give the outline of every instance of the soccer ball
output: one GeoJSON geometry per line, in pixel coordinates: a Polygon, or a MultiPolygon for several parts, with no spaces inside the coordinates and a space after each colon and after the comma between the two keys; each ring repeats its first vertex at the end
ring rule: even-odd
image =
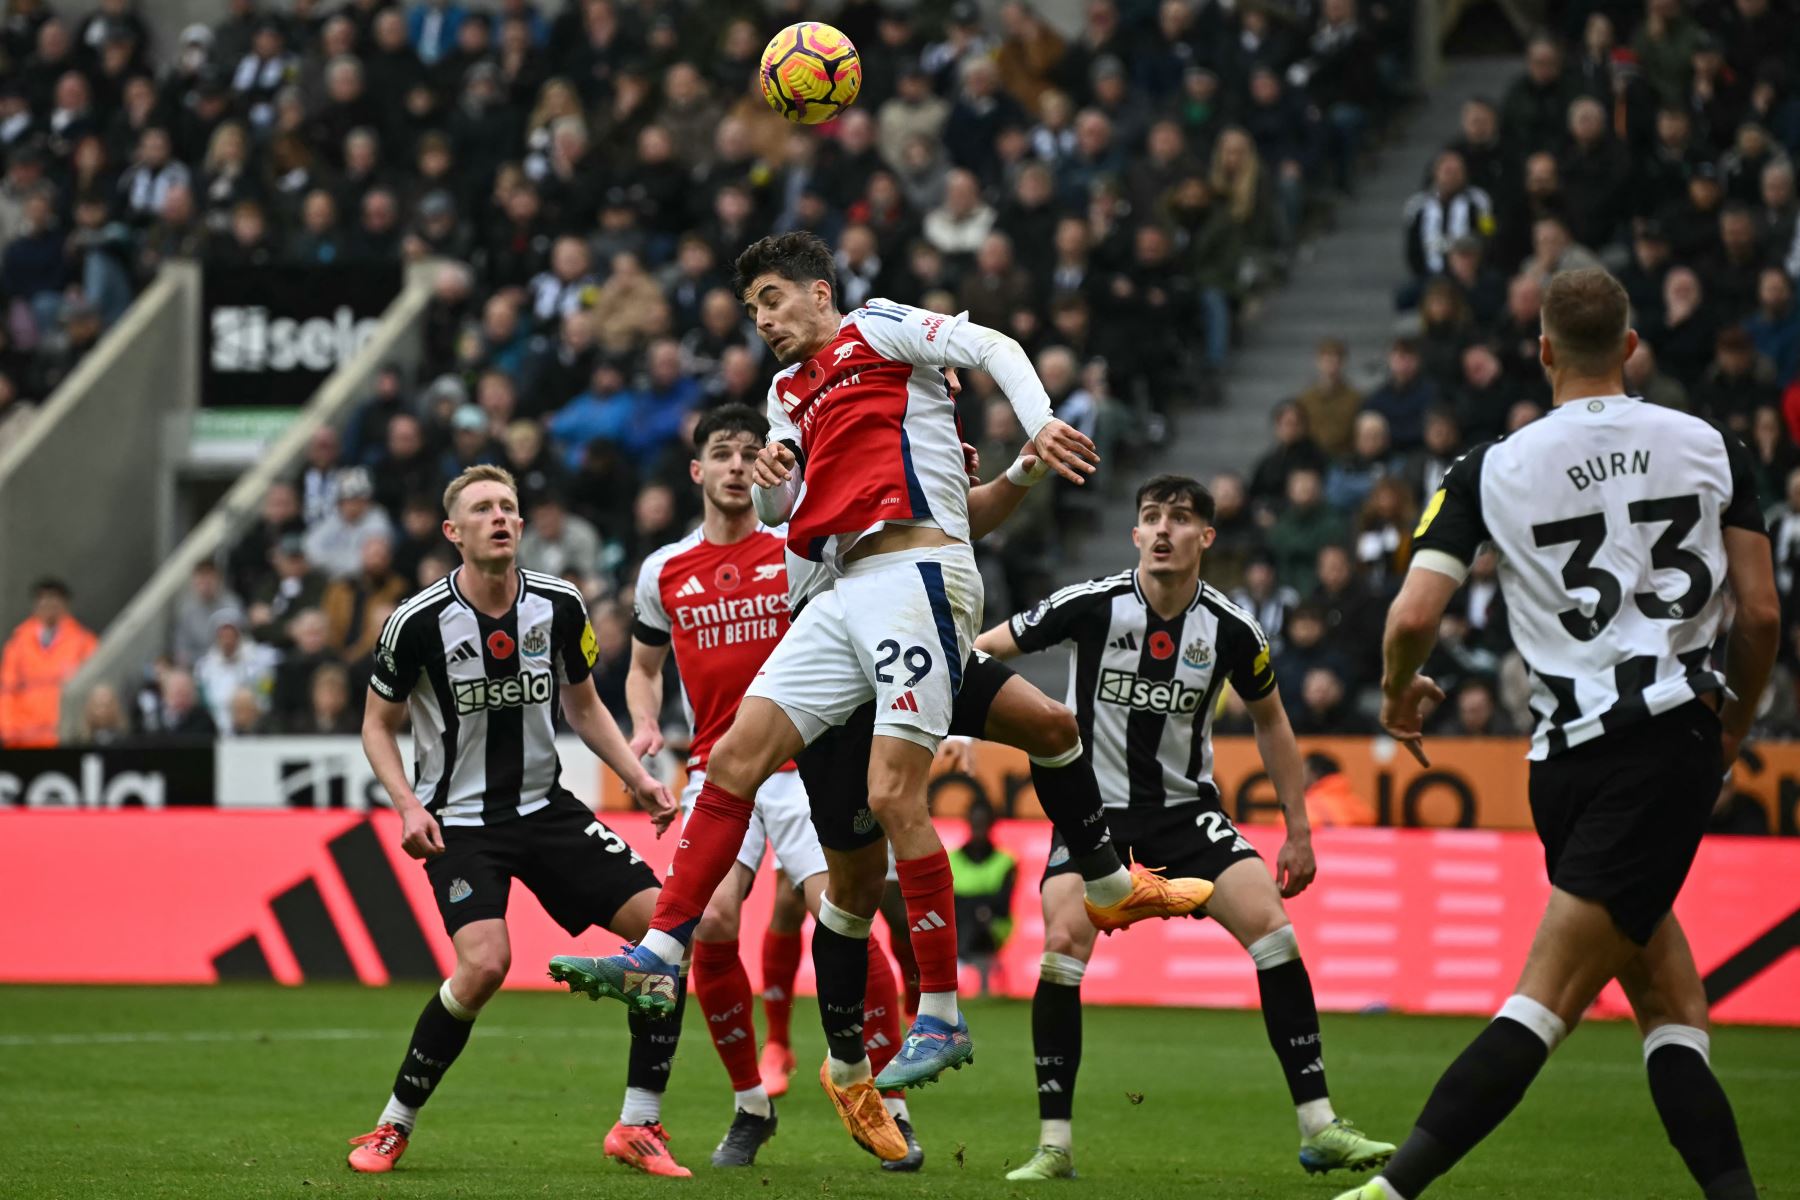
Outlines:
{"type": "Polygon", "coordinates": [[[793,24],[779,31],[768,43],[761,58],[759,77],[763,96],[772,109],[791,122],[812,125],[833,120],[858,97],[863,72],[858,54],[850,39],[831,25],[812,21],[793,24]]]}

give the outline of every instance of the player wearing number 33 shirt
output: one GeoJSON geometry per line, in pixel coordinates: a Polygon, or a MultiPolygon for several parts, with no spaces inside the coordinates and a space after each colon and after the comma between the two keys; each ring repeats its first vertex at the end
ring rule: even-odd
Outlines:
{"type": "Polygon", "coordinates": [[[1384,642],[1383,725],[1421,760],[1420,708],[1443,693],[1419,672],[1435,641],[1439,619],[1483,543],[1495,547],[1512,636],[1530,671],[1536,724],[1530,750],[1529,801],[1553,889],[1515,993],[1442,1077],[1409,1136],[1382,1175],[1347,1200],[1413,1200],[1509,1115],[1551,1053],[1609,981],[1618,978],[1642,1028],[1650,1090],[1670,1139],[1708,1200],[1752,1200],[1756,1195],[1728,1101],[1710,1069],[1706,996],[1688,944],[1671,910],[1701,843],[1720,785],[1761,697],[1779,636],[1779,603],[1749,455],[1736,438],[1699,419],[1618,393],[1624,365],[1639,343],[1623,286],[1599,268],[1557,274],[1545,289],[1539,354],[1555,400],[1551,413],[1496,442],[1477,447],[1450,469],[1415,533],[1412,567],[1389,615],[1384,642]],[[1716,652],[1727,618],[1727,584],[1736,604],[1722,658],[1716,652]]]}

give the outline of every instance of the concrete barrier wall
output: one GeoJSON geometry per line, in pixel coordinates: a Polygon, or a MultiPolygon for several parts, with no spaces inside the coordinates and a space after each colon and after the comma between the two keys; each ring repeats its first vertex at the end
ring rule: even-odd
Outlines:
{"type": "Polygon", "coordinates": [[[199,268],[192,263],[171,263],[49,400],[24,437],[0,457],[0,629],[11,629],[29,611],[31,581],[46,574],[62,577],[74,590],[74,613],[89,628],[102,629],[120,612],[163,558],[173,484],[172,425],[181,427],[198,402],[199,268]]]}

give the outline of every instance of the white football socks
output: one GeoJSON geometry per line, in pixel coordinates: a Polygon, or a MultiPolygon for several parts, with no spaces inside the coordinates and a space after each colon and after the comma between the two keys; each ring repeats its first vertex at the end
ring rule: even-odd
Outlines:
{"type": "Polygon", "coordinates": [[[834,1057],[827,1057],[829,1076],[834,1086],[845,1089],[872,1078],[872,1069],[870,1061],[866,1056],[854,1063],[846,1063],[834,1057]]]}
{"type": "Polygon", "coordinates": [[[671,964],[679,964],[686,955],[685,945],[664,931],[650,929],[640,941],[639,945],[665,962],[671,964]]]}
{"type": "Polygon", "coordinates": [[[884,1097],[883,1103],[889,1113],[897,1120],[906,1120],[910,1122],[910,1116],[906,1101],[902,1098],[896,1097],[884,1097]]]}
{"type": "Polygon", "coordinates": [[[734,1092],[734,1108],[752,1115],[766,1118],[772,1115],[771,1102],[763,1086],[759,1084],[751,1089],[734,1092]]]}
{"type": "Polygon", "coordinates": [[[1329,1098],[1321,1098],[1298,1104],[1296,1108],[1301,1138],[1309,1138],[1329,1127],[1337,1118],[1329,1098]]]}
{"type": "Polygon", "coordinates": [[[391,1095],[378,1120],[378,1124],[391,1124],[399,1127],[410,1136],[415,1126],[419,1109],[404,1104],[395,1096],[391,1095]]]}
{"type": "Polygon", "coordinates": [[[920,1016],[928,1016],[954,1027],[959,1019],[956,999],[957,993],[953,991],[948,992],[923,992],[920,996],[918,1012],[920,1016]]]}
{"type": "Polygon", "coordinates": [[[619,1122],[626,1125],[649,1125],[660,1121],[662,1093],[643,1088],[627,1087],[620,1115],[619,1122]]]}
{"type": "Polygon", "coordinates": [[[1041,1146],[1058,1148],[1067,1152],[1072,1151],[1072,1121],[1068,1119],[1045,1119],[1040,1122],[1041,1128],[1039,1142],[1041,1146]]]}
{"type": "Polygon", "coordinates": [[[1132,881],[1128,870],[1123,866],[1119,866],[1112,874],[1099,879],[1084,881],[1085,897],[1097,907],[1105,907],[1118,903],[1131,893],[1132,881]]]}

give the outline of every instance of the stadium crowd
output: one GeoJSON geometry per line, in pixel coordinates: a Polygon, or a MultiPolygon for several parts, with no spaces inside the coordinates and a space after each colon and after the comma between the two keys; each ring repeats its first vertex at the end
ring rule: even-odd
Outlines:
{"type": "MultiPolygon", "coordinates": [[[[1642,342],[1625,369],[1630,393],[1706,417],[1736,433],[1755,454],[1789,633],[1759,728],[1766,736],[1800,735],[1795,697],[1800,621],[1794,571],[1800,555],[1800,310],[1794,299],[1800,264],[1794,156],[1800,152],[1800,90],[1793,51],[1800,33],[1794,5],[1781,0],[1649,1],[1645,4],[1565,5],[1560,26],[1531,37],[1520,73],[1502,96],[1469,100],[1460,114],[1460,135],[1440,150],[1397,227],[1410,277],[1396,295],[1397,334],[1387,347],[1319,346],[1315,382],[1273,414],[1273,441],[1247,477],[1215,480],[1223,512],[1208,572],[1256,613],[1278,643],[1284,695],[1300,730],[1359,732],[1372,728],[1380,626],[1417,522],[1448,465],[1465,449],[1539,418],[1551,401],[1538,359],[1538,314],[1544,283],[1558,271],[1603,263],[1625,282],[1642,342]]],[[[1436,719],[1440,734],[1521,733],[1532,725],[1524,665],[1509,644],[1490,557],[1478,563],[1427,670],[1452,692],[1436,719]]]]}
{"type": "MultiPolygon", "coordinates": [[[[233,0],[228,18],[159,47],[134,0],[107,0],[81,14],[26,0],[0,26],[0,282],[8,319],[0,348],[0,439],[24,420],[170,256],[316,264],[374,258],[439,259],[423,369],[413,379],[391,370],[345,430],[321,433],[299,478],[269,495],[263,521],[229,557],[195,577],[166,660],[137,703],[101,695],[91,733],[351,728],[369,645],[389,606],[449,560],[436,528],[442,483],[465,464],[500,461],[521,477],[529,523],[524,562],[577,579],[594,600],[607,700],[619,710],[634,565],[695,517],[683,435],[702,408],[734,400],[761,406],[773,365],[727,287],[734,254],[764,232],[811,228],[836,246],[846,307],[878,293],[1005,328],[1031,350],[1061,412],[1121,460],[1195,402],[1215,402],[1236,309],[1283,267],[1308,215],[1353,180],[1359,143],[1396,105],[1411,20],[1402,6],[1326,0],[1321,7],[1094,1],[1076,38],[1058,35],[1029,5],[850,0],[832,17],[860,48],[865,78],[859,105],[825,131],[791,127],[766,109],[753,84],[766,32],[804,14],[801,4],[568,2],[555,11],[517,0],[478,9],[443,0],[276,6],[233,0]]],[[[1080,499],[1047,490],[983,555],[993,610],[1035,599],[1054,581],[1060,530],[1081,518],[1080,499]]],[[[1019,436],[991,381],[972,377],[962,397],[963,426],[991,474],[1012,459],[1019,436]]]]}

